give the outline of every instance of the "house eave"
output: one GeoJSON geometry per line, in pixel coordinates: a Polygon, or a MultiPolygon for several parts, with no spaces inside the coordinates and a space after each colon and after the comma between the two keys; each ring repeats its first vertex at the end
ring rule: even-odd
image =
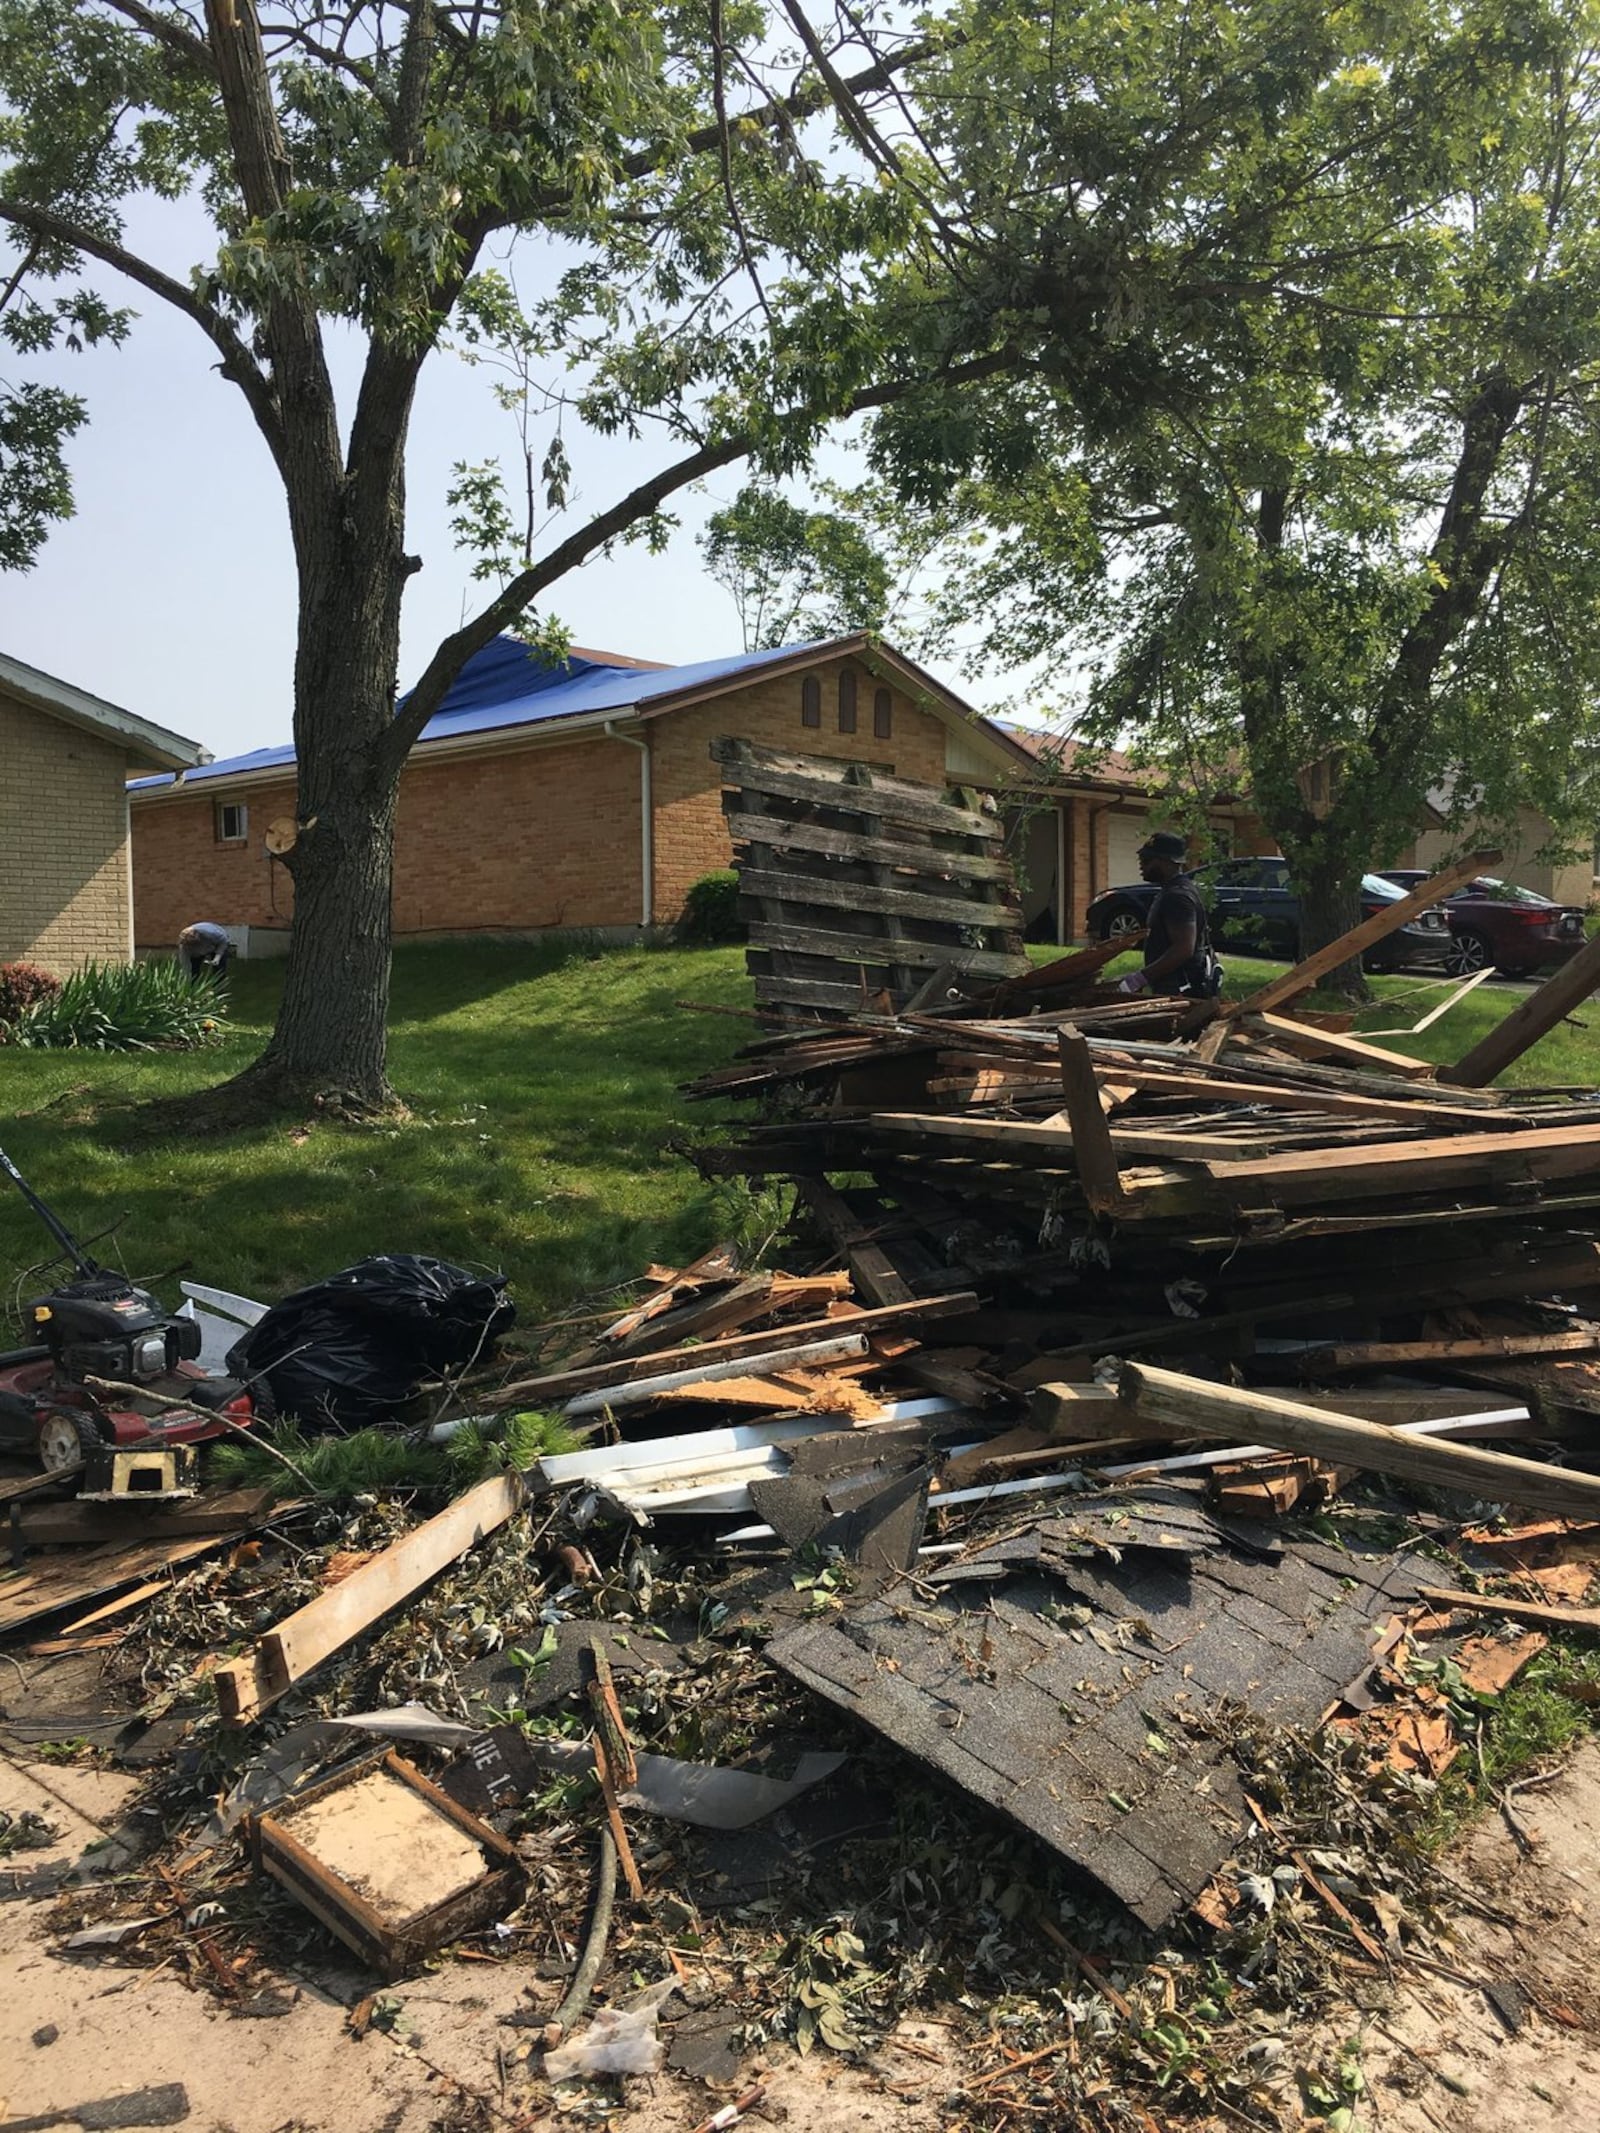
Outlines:
{"type": "Polygon", "coordinates": [[[198,767],[214,758],[202,745],[0,652],[0,690],[67,725],[124,747],[131,770],[178,772],[198,767]]]}

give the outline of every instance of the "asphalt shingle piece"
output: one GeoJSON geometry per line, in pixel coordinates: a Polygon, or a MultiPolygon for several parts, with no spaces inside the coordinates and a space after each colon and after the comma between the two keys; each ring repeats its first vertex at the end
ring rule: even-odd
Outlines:
{"type": "Polygon", "coordinates": [[[1188,1495],[1173,1490],[1147,1506],[1113,1498],[1051,1519],[832,1618],[785,1631],[768,1649],[780,1666],[991,1806],[999,1808],[1116,1894],[1146,1925],[1159,1926],[1199,1892],[1234,1848],[1246,1825],[1240,1778],[1223,1742],[1198,1723],[1221,1702],[1234,1702],[1283,1725],[1312,1726],[1365,1664],[1374,1625],[1424,1574],[1406,1559],[1348,1556],[1324,1547],[1236,1542],[1188,1495]]]}

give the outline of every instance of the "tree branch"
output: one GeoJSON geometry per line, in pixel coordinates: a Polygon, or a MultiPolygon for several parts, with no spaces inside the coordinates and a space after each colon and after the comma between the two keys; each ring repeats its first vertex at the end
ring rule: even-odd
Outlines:
{"type": "MultiPolygon", "coordinates": [[[[515,622],[534,599],[616,537],[655,512],[668,496],[706,475],[751,454],[757,440],[744,434],[698,448],[640,485],[507,584],[489,606],[440,644],[384,740],[383,769],[395,773],[467,662],[509,624],[515,622]]],[[[971,382],[1017,367],[1020,357],[1009,347],[935,374],[887,382],[854,395],[831,419],[840,420],[890,404],[926,387],[971,382]]]]}
{"type": "Polygon", "coordinates": [[[217,67],[213,53],[204,40],[178,22],[157,13],[139,0],[106,0],[106,4],[157,40],[186,59],[210,80],[216,81],[217,67]]]}
{"type": "Polygon", "coordinates": [[[97,259],[172,306],[197,324],[222,355],[221,374],[241,390],[276,462],[282,465],[283,432],[274,392],[244,341],[227,319],[201,300],[192,289],[121,246],[41,207],[0,197],[0,219],[45,240],[97,259]]]}

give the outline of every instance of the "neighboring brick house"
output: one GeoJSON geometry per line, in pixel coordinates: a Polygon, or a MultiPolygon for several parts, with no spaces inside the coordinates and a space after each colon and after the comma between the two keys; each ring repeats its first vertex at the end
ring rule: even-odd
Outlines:
{"type": "MultiPolygon", "coordinates": [[[[393,912],[397,936],[527,932],[558,927],[624,929],[672,921],[693,881],[731,858],[709,744],[720,735],[882,767],[916,780],[1010,788],[1038,775],[1028,751],[901,655],[864,635],[686,666],[661,667],[585,650],[552,668],[514,640],[500,637],[469,663],[406,764],[397,811],[393,912]]],[[[270,850],[294,824],[294,752],[280,747],[213,763],[183,779],[142,779],[132,788],[136,933],[141,947],[166,947],[196,917],[269,931],[287,926],[293,907],[290,875],[270,850]]]]}
{"type": "MultiPolygon", "coordinates": [[[[1139,881],[1138,849],[1147,836],[1166,821],[1149,776],[1116,751],[1096,751],[1048,732],[1007,725],[1004,733],[1036,761],[1038,789],[1015,814],[1011,843],[1035,937],[1051,937],[1042,922],[1047,912],[1056,916],[1055,938],[1065,940],[1082,934],[1086,909],[1105,889],[1139,881]]],[[[1277,852],[1276,842],[1241,797],[1215,799],[1205,810],[1210,849],[1191,843],[1196,864],[1208,857],[1277,852]]]]}
{"type": "Polygon", "coordinates": [[[197,743],[0,653],[0,961],[29,960],[64,975],[88,959],[127,960],[134,950],[128,776],[137,771],[182,771],[210,760],[197,743]]]}

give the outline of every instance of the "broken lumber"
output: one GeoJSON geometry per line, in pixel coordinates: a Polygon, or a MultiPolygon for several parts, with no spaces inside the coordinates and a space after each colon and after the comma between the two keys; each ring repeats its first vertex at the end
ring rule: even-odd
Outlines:
{"type": "Polygon", "coordinates": [[[1080,1185],[1092,1212],[1108,1212],[1117,1207],[1121,1199],[1118,1158],[1109,1125],[1104,1112],[1087,1040],[1074,1028],[1064,1027],[1057,1034],[1060,1075],[1080,1185]]]}
{"type": "Polygon", "coordinates": [[[1250,1436],[1275,1448],[1308,1453],[1332,1463],[1462,1492],[1486,1501],[1511,1502],[1563,1516],[1594,1517],[1600,1510],[1600,1480],[1476,1446],[1423,1439],[1375,1424],[1132,1362],[1119,1372],[1118,1395],[1140,1422],[1159,1432],[1230,1440],[1250,1436]]]}
{"type": "Polygon", "coordinates": [[[1516,1335],[1390,1342],[1354,1342],[1314,1348],[1300,1358],[1300,1367],[1310,1374],[1361,1369],[1386,1369],[1394,1366],[1500,1359],[1551,1354],[1582,1354],[1600,1351],[1600,1327],[1590,1326],[1581,1330],[1516,1335]]]}
{"type": "MultiPolygon", "coordinates": [[[[574,1395],[669,1370],[675,1366],[693,1367],[703,1376],[705,1366],[738,1359],[745,1363],[782,1344],[835,1335],[844,1330],[868,1334],[886,1326],[965,1313],[978,1308],[976,1292],[966,1291],[917,1299],[880,1308],[849,1312],[682,1347],[618,1358],[521,1379],[474,1398],[475,1406],[496,1411],[511,1406],[537,1407],[566,1400],[574,1395]]],[[[792,1345],[784,1353],[793,1356],[792,1345]]]]}
{"type": "Polygon", "coordinates": [[[1556,1630],[1579,1629],[1590,1632],[1600,1631],[1600,1608],[1562,1608],[1549,1604],[1441,1588],[1419,1588],[1417,1597],[1440,1611],[1455,1610],[1502,1615],[1509,1619],[1556,1630]]]}
{"type": "Polygon", "coordinates": [[[568,1401],[567,1414],[574,1419],[612,1407],[645,1403],[664,1393],[686,1387],[806,1365],[815,1366],[866,1355],[867,1338],[858,1332],[838,1331],[832,1338],[769,1348],[765,1352],[720,1362],[694,1363],[680,1370],[599,1386],[568,1401]]]}
{"type": "Polygon", "coordinates": [[[1455,1065],[1440,1068],[1439,1081],[1455,1086],[1478,1087],[1490,1082],[1600,988],[1600,935],[1595,936],[1580,953],[1549,977],[1455,1065]]]}
{"type": "Polygon", "coordinates": [[[463,1494],[444,1510],[264,1634],[248,1654],[215,1670],[220,1715],[228,1726],[247,1725],[336,1652],[415,1593],[487,1535],[506,1523],[523,1504],[521,1477],[511,1474],[492,1477],[463,1494]]]}
{"type": "Polygon", "coordinates": [[[1225,1004],[1220,1011],[1224,1019],[1245,1012],[1259,1013],[1281,1006],[1314,988],[1320,979],[1341,965],[1356,958],[1428,908],[1498,862],[1502,855],[1498,850],[1483,850],[1453,863],[1396,901],[1306,958],[1250,998],[1225,1004]]]}

